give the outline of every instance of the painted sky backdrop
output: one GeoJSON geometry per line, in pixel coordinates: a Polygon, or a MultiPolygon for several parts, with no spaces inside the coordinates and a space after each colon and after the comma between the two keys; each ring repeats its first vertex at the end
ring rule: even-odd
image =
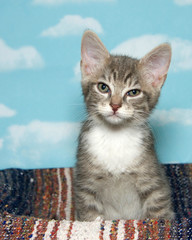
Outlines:
{"type": "Polygon", "coordinates": [[[80,126],[80,122],[84,119],[85,113],[80,84],[80,70],[79,66],[81,37],[85,29],[91,29],[97,33],[107,48],[111,53],[126,54],[135,57],[141,57],[160,43],[168,42],[172,45],[173,53],[172,61],[168,77],[162,91],[160,101],[150,121],[155,136],[157,153],[162,163],[187,163],[192,162],[192,33],[192,0],[118,0],[6,0],[0,0],[0,168],[34,168],[65,167],[74,166],[77,141],[80,126]]]}

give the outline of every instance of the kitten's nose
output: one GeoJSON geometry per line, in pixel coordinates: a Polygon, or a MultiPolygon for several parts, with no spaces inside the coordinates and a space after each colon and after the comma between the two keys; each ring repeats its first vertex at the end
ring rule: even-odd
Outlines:
{"type": "Polygon", "coordinates": [[[121,106],[121,104],[115,104],[111,103],[110,106],[111,104],[112,109],[114,112],[115,113],[121,106]]]}

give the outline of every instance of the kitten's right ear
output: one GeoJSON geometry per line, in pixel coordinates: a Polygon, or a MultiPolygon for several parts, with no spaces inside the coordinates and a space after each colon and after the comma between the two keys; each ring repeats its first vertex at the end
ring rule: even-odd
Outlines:
{"type": "Polygon", "coordinates": [[[90,75],[95,73],[96,71],[100,70],[107,61],[109,59],[110,55],[109,53],[101,41],[96,34],[89,30],[87,30],[84,34],[82,38],[81,49],[81,65],[82,73],[86,75],[90,75]]]}

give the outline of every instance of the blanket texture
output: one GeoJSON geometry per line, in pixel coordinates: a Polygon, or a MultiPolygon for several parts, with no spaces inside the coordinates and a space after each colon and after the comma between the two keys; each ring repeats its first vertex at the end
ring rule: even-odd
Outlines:
{"type": "Polygon", "coordinates": [[[192,239],[192,164],[186,164],[182,165],[176,164],[163,165],[169,180],[172,191],[172,197],[174,208],[176,215],[176,220],[171,221],[160,219],[132,220],[120,220],[106,221],[100,220],[93,222],[81,222],[75,221],[74,211],[73,182],[72,178],[73,170],[69,168],[57,169],[42,169],[32,170],[10,169],[0,171],[0,239],[86,239],[90,240],[99,239],[168,239],[192,239]]]}

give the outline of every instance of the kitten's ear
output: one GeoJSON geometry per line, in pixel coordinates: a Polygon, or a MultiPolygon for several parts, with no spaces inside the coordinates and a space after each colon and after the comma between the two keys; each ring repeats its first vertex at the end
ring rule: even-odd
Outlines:
{"type": "Polygon", "coordinates": [[[87,30],[84,34],[82,38],[81,49],[81,68],[83,73],[87,75],[93,74],[94,73],[98,70],[102,68],[109,58],[110,54],[109,53],[101,41],[96,34],[89,30],[87,30]]]}
{"type": "Polygon", "coordinates": [[[151,84],[154,88],[160,89],[163,85],[166,79],[171,59],[171,55],[172,55],[171,51],[171,47],[169,44],[165,43],[166,44],[162,44],[155,48],[146,55],[140,60],[141,73],[143,76],[144,80],[151,84]]]}

